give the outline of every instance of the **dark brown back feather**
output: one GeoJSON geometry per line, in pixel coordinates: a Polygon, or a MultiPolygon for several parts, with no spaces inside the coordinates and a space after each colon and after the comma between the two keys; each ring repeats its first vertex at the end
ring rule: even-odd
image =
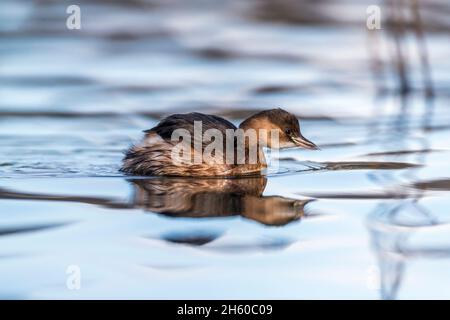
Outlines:
{"type": "Polygon", "coordinates": [[[144,131],[146,133],[154,132],[166,140],[170,140],[172,135],[173,131],[177,129],[186,129],[194,138],[194,121],[202,121],[202,134],[209,129],[216,129],[220,131],[225,135],[225,129],[237,129],[236,126],[227,120],[217,116],[193,112],[194,113],[182,114],[176,114],[169,116],[164,119],[155,127],[151,129],[144,131]]]}

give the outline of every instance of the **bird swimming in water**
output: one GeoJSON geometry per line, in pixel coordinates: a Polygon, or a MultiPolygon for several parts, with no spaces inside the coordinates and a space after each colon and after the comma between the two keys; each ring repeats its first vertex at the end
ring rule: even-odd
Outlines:
{"type": "Polygon", "coordinates": [[[260,174],[263,169],[267,167],[263,149],[265,147],[277,149],[297,147],[314,150],[319,149],[315,144],[302,136],[298,120],[293,114],[281,109],[272,109],[260,112],[248,118],[241,123],[238,128],[230,122],[220,117],[200,113],[176,114],[169,116],[161,121],[153,128],[145,131],[145,136],[141,142],[131,147],[125,154],[121,171],[131,175],[170,176],[188,176],[193,177],[206,176],[239,176],[260,174]],[[231,150],[226,146],[227,139],[219,139],[214,135],[214,140],[220,148],[214,149],[214,156],[207,161],[202,157],[209,149],[210,139],[205,139],[205,135],[211,131],[224,137],[231,132],[238,132],[240,128],[246,134],[251,131],[255,132],[256,139],[251,139],[246,135],[243,140],[245,145],[242,147],[244,155],[243,159],[238,158],[239,148],[237,136],[232,136],[233,146],[231,150]],[[174,134],[179,130],[195,138],[187,143],[187,155],[189,161],[174,162],[174,152],[180,143],[179,139],[174,139],[174,134]],[[251,150],[256,150],[256,161],[251,162],[251,150]],[[196,133],[198,129],[197,124],[201,124],[200,139],[196,133]],[[228,158],[227,153],[232,155],[228,158]]]}

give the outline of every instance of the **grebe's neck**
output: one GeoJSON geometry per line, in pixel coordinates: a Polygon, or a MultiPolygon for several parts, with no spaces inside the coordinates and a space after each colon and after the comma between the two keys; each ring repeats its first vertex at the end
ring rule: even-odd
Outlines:
{"type": "Polygon", "coordinates": [[[239,128],[240,129],[246,130],[250,129],[257,130],[256,128],[258,128],[258,122],[262,121],[261,120],[254,116],[251,116],[240,123],[239,128]]]}

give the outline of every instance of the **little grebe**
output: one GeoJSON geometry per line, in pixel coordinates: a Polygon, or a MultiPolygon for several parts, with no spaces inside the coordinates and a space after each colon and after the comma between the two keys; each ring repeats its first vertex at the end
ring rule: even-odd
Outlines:
{"type": "Polygon", "coordinates": [[[274,148],[283,148],[302,147],[306,149],[318,149],[316,145],[302,136],[297,118],[287,111],[280,109],[273,109],[260,112],[244,120],[238,128],[228,121],[218,116],[195,113],[172,115],[164,119],[155,127],[146,131],[143,140],[138,144],[131,147],[126,153],[121,170],[126,173],[136,175],[194,176],[238,176],[259,173],[267,166],[264,156],[263,147],[274,148]],[[228,137],[228,133],[240,131],[246,134],[251,131],[256,132],[257,138],[252,140],[247,135],[244,137],[245,161],[239,161],[234,154],[238,147],[234,143],[237,139],[235,135],[232,139],[233,146],[231,150],[225,146],[225,139],[214,136],[214,141],[224,148],[214,148],[214,159],[207,161],[201,157],[207,150],[211,140],[204,138],[210,130],[228,137]],[[194,141],[188,141],[189,160],[194,159],[201,153],[200,162],[191,161],[176,163],[173,157],[175,147],[180,143],[178,138],[174,139],[173,134],[177,129],[194,136],[194,141]],[[256,147],[257,155],[255,163],[249,161],[251,147],[256,147]],[[196,124],[201,124],[200,138],[196,135],[199,128],[196,124]],[[226,154],[231,151],[233,155],[230,162],[226,154]]]}

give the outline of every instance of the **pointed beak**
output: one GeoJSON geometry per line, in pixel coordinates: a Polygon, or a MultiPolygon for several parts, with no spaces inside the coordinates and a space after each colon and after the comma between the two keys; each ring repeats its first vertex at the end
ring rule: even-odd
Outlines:
{"type": "Polygon", "coordinates": [[[315,144],[309,140],[304,137],[300,134],[299,136],[291,136],[292,141],[299,147],[312,150],[320,150],[320,148],[315,144]]]}

